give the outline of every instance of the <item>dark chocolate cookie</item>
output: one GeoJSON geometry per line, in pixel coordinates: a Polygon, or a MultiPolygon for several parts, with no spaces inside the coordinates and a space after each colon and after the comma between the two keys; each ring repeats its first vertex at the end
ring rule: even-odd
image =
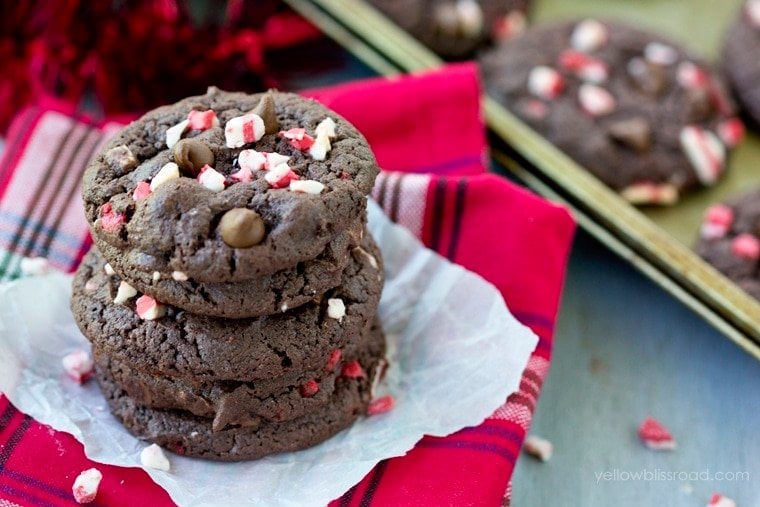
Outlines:
{"type": "Polygon", "coordinates": [[[246,280],[285,269],[320,255],[331,240],[357,222],[365,213],[366,199],[379,169],[364,137],[342,117],[313,100],[286,93],[272,92],[252,95],[224,92],[211,87],[206,95],[188,98],[170,106],[160,107],[125,127],[88,166],[82,183],[85,209],[95,243],[104,246],[104,253],[120,252],[121,264],[148,274],[180,272],[192,280],[215,283],[246,280]]]}
{"type": "Polygon", "coordinates": [[[359,244],[364,233],[364,224],[358,221],[355,226],[339,234],[327,246],[324,252],[315,259],[301,262],[295,266],[270,274],[243,281],[215,283],[195,280],[178,271],[163,274],[157,271],[151,274],[123,263],[117,248],[107,244],[101,246],[103,257],[115,260],[110,264],[117,275],[141,292],[169,305],[197,314],[215,317],[242,318],[272,314],[297,307],[310,301],[319,295],[340,284],[342,273],[351,258],[350,251],[359,244]]]}
{"type": "Polygon", "coordinates": [[[469,57],[479,48],[488,43],[518,35],[524,30],[526,23],[525,15],[529,0],[369,0],[373,5],[405,30],[442,57],[449,59],[460,59],[469,57]]]}
{"type": "Polygon", "coordinates": [[[330,402],[298,418],[282,422],[263,421],[257,426],[229,426],[219,431],[212,430],[212,419],[196,416],[184,411],[149,408],[138,404],[114,383],[106,371],[99,370],[96,377],[112,413],[131,433],[140,438],[157,444],[179,454],[221,461],[234,461],[256,459],[270,454],[298,450],[312,446],[325,440],[347,427],[365,412],[371,397],[371,382],[380,361],[366,366],[366,376],[353,378],[338,377],[330,402]]]}
{"type": "Polygon", "coordinates": [[[736,98],[743,109],[756,126],[760,127],[760,80],[760,0],[747,0],[738,18],[727,32],[722,55],[722,67],[736,98]]]}
{"type": "Polygon", "coordinates": [[[724,203],[713,205],[707,211],[700,232],[701,237],[696,246],[698,254],[754,297],[760,301],[760,187],[724,203]]]}
{"type": "Polygon", "coordinates": [[[348,365],[358,361],[364,371],[384,356],[385,341],[381,328],[376,324],[366,336],[357,336],[342,349],[336,349],[327,364],[315,370],[298,372],[282,377],[251,382],[221,381],[192,382],[167,376],[159,372],[145,372],[137,370],[122,362],[112,360],[106,355],[96,353],[95,360],[99,369],[104,372],[138,404],[153,408],[183,410],[198,416],[213,419],[213,431],[220,431],[229,425],[248,426],[258,426],[267,421],[285,421],[297,418],[319,409],[332,400],[336,382],[348,365]]]}
{"type": "Polygon", "coordinates": [[[589,20],[536,27],[484,54],[480,61],[489,95],[514,112],[580,164],[631,202],[638,204],[672,204],[684,192],[694,187],[714,184],[724,171],[729,149],[740,141],[743,129],[720,79],[708,71],[704,64],[662,37],[616,22],[589,20]]]}
{"type": "Polygon", "coordinates": [[[157,303],[154,299],[127,289],[116,276],[105,273],[105,261],[94,249],[85,257],[74,278],[71,305],[76,320],[83,334],[92,342],[95,352],[143,371],[156,371],[169,376],[186,378],[192,382],[229,380],[250,381],[283,376],[292,372],[319,368],[327,363],[333,351],[366,332],[375,318],[383,282],[379,251],[370,236],[366,235],[361,246],[352,250],[352,260],[344,272],[341,285],[329,291],[317,300],[285,313],[246,319],[226,319],[200,316],[157,303]]]}

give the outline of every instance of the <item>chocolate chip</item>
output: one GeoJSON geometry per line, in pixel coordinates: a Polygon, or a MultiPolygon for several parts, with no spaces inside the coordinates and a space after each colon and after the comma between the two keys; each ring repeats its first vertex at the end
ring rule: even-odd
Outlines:
{"type": "Polygon", "coordinates": [[[214,154],[207,145],[200,141],[191,138],[189,139],[182,139],[175,144],[172,150],[173,157],[182,172],[190,176],[195,177],[201,170],[204,165],[214,166],[214,154]]]}
{"type": "Polygon", "coordinates": [[[707,87],[692,87],[686,91],[686,97],[688,108],[688,117],[690,122],[698,122],[707,119],[713,111],[710,94],[707,87]]]}
{"type": "Polygon", "coordinates": [[[637,87],[646,94],[656,96],[663,92],[668,83],[667,69],[659,65],[644,60],[640,58],[633,58],[628,65],[628,71],[630,76],[637,87]]]}
{"type": "Polygon", "coordinates": [[[266,233],[264,222],[260,215],[254,211],[244,208],[235,208],[228,211],[223,215],[219,224],[218,229],[224,242],[228,245],[234,248],[248,248],[258,244],[264,239],[266,233]]]}
{"type": "Polygon", "coordinates": [[[646,119],[639,117],[635,117],[629,119],[618,121],[610,125],[608,131],[611,138],[639,152],[645,152],[650,148],[651,142],[651,129],[646,119]]]}
{"type": "Polygon", "coordinates": [[[105,160],[109,165],[119,176],[127,173],[134,169],[138,165],[139,161],[137,159],[126,145],[120,145],[107,151],[105,155],[105,160]]]}
{"type": "Polygon", "coordinates": [[[279,123],[276,116],[274,100],[271,94],[267,93],[261,99],[256,107],[252,112],[261,117],[264,123],[265,130],[265,134],[272,134],[279,131],[279,123]]]}

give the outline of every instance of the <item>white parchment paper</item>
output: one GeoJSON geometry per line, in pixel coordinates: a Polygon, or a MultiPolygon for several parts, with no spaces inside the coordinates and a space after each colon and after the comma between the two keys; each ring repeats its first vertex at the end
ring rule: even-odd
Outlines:
{"type": "MultiPolygon", "coordinates": [[[[359,420],[350,428],[314,448],[243,463],[217,463],[168,454],[173,468],[169,473],[147,469],[152,478],[168,491],[174,501],[183,506],[214,505],[321,506],[348,490],[382,459],[405,454],[423,435],[445,436],[467,426],[477,425],[505,401],[508,395],[516,390],[528,358],[538,338],[511,315],[498,291],[483,279],[426,249],[408,231],[390,222],[373,202],[369,206],[369,228],[383,251],[387,279],[380,307],[381,320],[388,336],[390,367],[378,394],[392,393],[397,403],[390,413],[359,420]]],[[[129,434],[110,414],[95,382],[80,387],[65,377],[60,359],[76,348],[90,348],[78,330],[69,311],[70,277],[59,273],[22,280],[0,287],[0,388],[20,410],[53,427],[70,433],[83,443],[88,457],[98,461],[122,466],[140,466],[139,452],[147,445],[129,434]]]]}

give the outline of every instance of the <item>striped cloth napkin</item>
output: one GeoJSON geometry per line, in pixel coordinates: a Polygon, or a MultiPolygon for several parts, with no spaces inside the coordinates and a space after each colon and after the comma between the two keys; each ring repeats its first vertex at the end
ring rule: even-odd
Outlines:
{"type": "MultiPolygon", "coordinates": [[[[385,171],[380,176],[372,194],[393,220],[407,227],[430,248],[486,278],[500,290],[513,314],[539,336],[539,342],[528,363],[518,391],[481,424],[442,438],[425,437],[404,456],[381,461],[362,481],[330,505],[341,506],[396,505],[499,505],[508,501],[508,484],[549,366],[554,326],[575,223],[566,211],[484,170],[486,147],[479,103],[480,88],[475,67],[464,63],[421,75],[392,79],[374,79],[306,93],[346,116],[366,135],[385,171]]],[[[90,244],[78,186],[86,162],[119,127],[120,121],[95,122],[49,100],[20,114],[12,125],[0,163],[0,275],[5,281],[21,275],[24,256],[45,256],[54,268],[73,271],[90,244]]],[[[0,500],[0,507],[16,505],[75,505],[70,488],[78,472],[96,465],[104,474],[95,505],[172,505],[170,497],[139,468],[123,468],[94,463],[85,457],[81,446],[71,435],[43,426],[17,410],[0,394],[0,500]]]]}

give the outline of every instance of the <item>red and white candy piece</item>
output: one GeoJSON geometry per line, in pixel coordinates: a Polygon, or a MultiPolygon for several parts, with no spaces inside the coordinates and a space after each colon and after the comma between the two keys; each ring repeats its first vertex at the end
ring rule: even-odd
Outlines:
{"type": "Polygon", "coordinates": [[[177,164],[173,162],[168,162],[163,166],[153,178],[150,183],[150,190],[154,191],[161,185],[171,180],[179,179],[180,175],[179,168],[177,164]]]}
{"type": "Polygon", "coordinates": [[[644,444],[651,449],[658,450],[673,450],[677,447],[674,439],[667,429],[658,421],[652,417],[648,417],[643,421],[638,429],[638,435],[644,444]]]}
{"type": "Polygon", "coordinates": [[[534,435],[530,435],[525,439],[524,446],[524,450],[530,455],[539,459],[543,462],[549,461],[553,453],[553,444],[549,441],[543,438],[534,435]]]}
{"type": "Polygon", "coordinates": [[[139,317],[144,320],[155,320],[165,315],[166,311],[166,307],[153,298],[147,295],[141,295],[136,302],[136,311],[139,317]]]}
{"type": "Polygon", "coordinates": [[[117,290],[117,293],[113,300],[113,304],[125,304],[128,300],[137,295],[137,290],[125,281],[121,281],[117,290]]]}
{"type": "Polygon", "coordinates": [[[161,447],[154,443],[142,450],[140,456],[141,463],[144,467],[164,471],[169,472],[171,468],[170,462],[164,453],[161,447]]]}
{"type": "Polygon", "coordinates": [[[492,35],[496,40],[505,40],[514,37],[523,33],[527,26],[527,21],[525,15],[519,10],[512,10],[508,14],[497,19],[493,26],[492,35]]]}
{"type": "Polygon", "coordinates": [[[286,131],[281,131],[277,134],[283,138],[287,139],[292,146],[297,149],[303,151],[307,151],[314,143],[314,138],[307,134],[305,128],[295,127],[297,128],[292,128],[286,131]]]}
{"type": "Polygon", "coordinates": [[[114,276],[115,274],[115,272],[112,267],[110,263],[106,263],[104,266],[104,272],[109,276],[114,276]]]}
{"type": "Polygon", "coordinates": [[[241,168],[246,168],[252,171],[256,171],[264,169],[267,162],[267,153],[261,152],[251,149],[241,151],[238,155],[238,164],[241,168]]]}
{"type": "Polygon", "coordinates": [[[734,255],[741,258],[752,260],[760,259],[760,239],[753,235],[748,233],[741,233],[732,240],[731,246],[731,250],[734,255]]]}
{"type": "Polygon", "coordinates": [[[83,350],[77,350],[68,354],[62,358],[62,364],[67,376],[79,384],[81,384],[88,380],[92,375],[94,366],[94,363],[89,353],[83,350]]]}
{"type": "Polygon", "coordinates": [[[20,262],[21,273],[26,276],[39,276],[47,274],[50,269],[49,261],[44,257],[23,257],[20,262]]]}
{"type": "Polygon", "coordinates": [[[582,80],[596,83],[600,83],[606,81],[608,77],[608,67],[604,62],[598,59],[581,52],[573,50],[564,50],[559,57],[559,65],[563,68],[573,73],[582,80]]]}
{"type": "Polygon", "coordinates": [[[611,113],[615,108],[616,102],[613,96],[605,89],[589,83],[585,83],[580,86],[578,94],[578,99],[582,109],[591,116],[602,116],[611,113]]]}
{"type": "Polygon", "coordinates": [[[183,134],[188,128],[190,122],[186,119],[171,127],[167,129],[166,134],[166,144],[169,149],[172,149],[175,144],[180,140],[183,134]]]}
{"type": "Polygon", "coordinates": [[[598,21],[593,19],[587,19],[577,24],[572,33],[570,39],[570,43],[571,47],[579,51],[587,52],[591,52],[603,46],[608,41],[608,31],[605,25],[598,21]]]}
{"type": "Polygon", "coordinates": [[[343,300],[339,298],[330,298],[328,300],[327,313],[328,317],[338,320],[341,323],[346,314],[345,304],[343,300]]]}
{"type": "Polygon", "coordinates": [[[676,78],[679,85],[687,89],[696,88],[701,88],[707,86],[709,78],[707,72],[690,61],[684,61],[678,65],[676,73],[676,78]]]}
{"type": "Polygon", "coordinates": [[[518,104],[519,110],[527,117],[532,119],[539,120],[545,118],[548,113],[548,106],[540,100],[533,98],[521,100],[518,104]]]}
{"type": "Polygon", "coordinates": [[[748,0],[745,5],[744,11],[750,23],[756,27],[760,27],[760,0],[748,0]]]}
{"type": "Polygon", "coordinates": [[[724,145],[712,132],[695,125],[690,125],[683,128],[680,135],[680,141],[681,147],[694,169],[700,182],[705,185],[711,185],[716,182],[724,167],[726,154],[724,145]]]}
{"type": "Polygon", "coordinates": [[[152,193],[151,187],[149,182],[139,181],[133,193],[133,200],[137,202],[148,197],[152,193]]]}
{"type": "Polygon", "coordinates": [[[716,492],[711,497],[706,507],[738,507],[735,501],[716,492]]]}
{"type": "Polygon", "coordinates": [[[226,180],[225,176],[220,173],[206,163],[202,168],[197,177],[199,183],[210,190],[217,192],[224,190],[226,180]]]}
{"type": "Polygon", "coordinates": [[[341,370],[341,376],[349,378],[364,378],[366,375],[362,367],[358,361],[353,361],[348,363],[344,364],[341,370]]]}
{"type": "Polygon", "coordinates": [[[105,232],[115,232],[119,230],[122,225],[126,222],[126,216],[122,213],[114,212],[111,202],[107,202],[100,207],[100,225],[105,232]]]}
{"type": "Polygon", "coordinates": [[[388,412],[394,408],[395,404],[395,400],[393,396],[389,395],[385,395],[372,400],[369,404],[367,410],[367,415],[370,416],[376,415],[388,412]]]}
{"type": "Polygon", "coordinates": [[[629,202],[633,204],[656,204],[669,205],[674,204],[678,201],[679,195],[678,189],[675,185],[667,183],[639,182],[627,187],[620,191],[620,195],[629,202]]]}
{"type": "Polygon", "coordinates": [[[225,143],[228,148],[238,148],[244,146],[245,144],[255,142],[261,139],[265,133],[265,128],[263,120],[260,116],[254,113],[248,113],[248,114],[233,118],[227,121],[225,128],[225,143]]]}
{"type": "Polygon", "coordinates": [[[311,194],[316,195],[320,194],[324,189],[325,185],[317,181],[313,180],[292,180],[289,184],[289,190],[294,192],[311,194]]]}
{"type": "Polygon", "coordinates": [[[335,130],[336,126],[335,121],[328,117],[320,122],[315,129],[316,137],[314,144],[310,147],[309,152],[310,156],[315,160],[325,160],[326,156],[331,150],[331,144],[330,139],[336,136],[335,130]]]}
{"type": "Polygon", "coordinates": [[[531,94],[540,98],[551,100],[555,98],[563,91],[565,83],[563,77],[555,70],[547,66],[536,66],[529,72],[527,88],[531,94]]]}
{"type": "Polygon", "coordinates": [[[188,276],[185,272],[176,270],[174,271],[173,271],[171,276],[173,280],[181,282],[186,281],[190,278],[188,276]]]}
{"type": "Polygon", "coordinates": [[[299,386],[299,392],[301,396],[305,398],[314,396],[319,392],[320,386],[318,382],[314,379],[310,379],[305,382],[299,386]]]}
{"type": "Polygon", "coordinates": [[[288,163],[291,157],[277,153],[265,153],[266,158],[266,162],[264,168],[267,170],[271,170],[288,163]]]}
{"type": "Polygon", "coordinates": [[[212,110],[201,111],[193,110],[188,113],[189,130],[205,130],[219,126],[219,121],[214,111],[212,110]]]}
{"type": "Polygon", "coordinates": [[[725,120],[720,123],[717,128],[718,135],[723,142],[729,147],[734,147],[740,143],[744,138],[746,132],[744,124],[739,118],[734,117],[725,120]]]}
{"type": "Polygon", "coordinates": [[[702,238],[710,240],[725,237],[734,222],[734,212],[730,207],[723,204],[716,204],[709,207],[705,215],[705,218],[700,229],[700,234],[702,238]]]}
{"type": "Polygon", "coordinates": [[[644,58],[651,63],[662,66],[668,66],[677,62],[678,58],[678,54],[677,50],[670,46],[659,42],[651,42],[644,47],[644,58]]]}
{"type": "Polygon", "coordinates": [[[332,372],[335,367],[339,363],[342,356],[342,352],[341,349],[336,349],[331,352],[331,354],[325,366],[325,372],[332,372]]]}
{"type": "Polygon", "coordinates": [[[281,164],[265,173],[264,179],[269,183],[271,187],[276,189],[289,187],[292,182],[299,179],[299,176],[294,172],[293,172],[287,164],[281,164]]]}
{"type": "Polygon", "coordinates": [[[102,477],[102,473],[97,468],[90,468],[80,473],[75,480],[72,489],[73,496],[77,503],[82,504],[89,503],[95,500],[102,477]]]}

